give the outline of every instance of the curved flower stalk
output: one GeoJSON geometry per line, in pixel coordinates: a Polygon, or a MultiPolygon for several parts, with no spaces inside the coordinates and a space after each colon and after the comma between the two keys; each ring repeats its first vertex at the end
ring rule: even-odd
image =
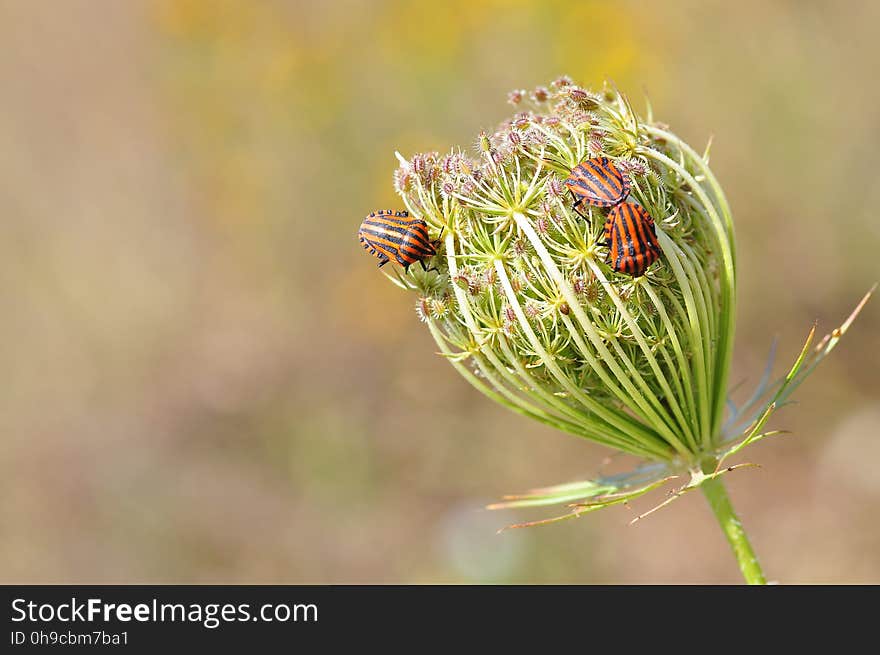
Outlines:
{"type": "Polygon", "coordinates": [[[702,488],[728,537],[748,582],[765,581],[719,478],[736,467],[725,467],[726,459],[757,440],[779,432],[763,431],[769,417],[840,339],[868,296],[840,328],[811,350],[813,331],[788,376],[771,385],[764,378],[752,399],[742,407],[727,409],[727,390],[735,324],[736,253],[730,208],[708,164],[708,149],[700,155],[650,115],[639,119],[625,97],[610,87],[598,95],[580,88],[564,76],[547,88],[513,92],[509,98],[519,111],[491,134],[480,134],[475,159],[456,149],[447,154],[426,153],[400,159],[394,185],[411,215],[425,220],[433,237],[443,235],[439,254],[432,260],[436,270],[385,273],[398,285],[418,292],[417,310],[446,358],[480,392],[510,409],[548,425],[642,459],[645,463],[629,474],[549,487],[506,498],[490,508],[566,505],[568,511],[556,517],[510,527],[535,525],[568,519],[642,496],[672,479],[680,479],[679,489],[660,506],[695,488],[702,488]],[[603,226],[608,210],[591,207],[583,218],[575,212],[563,182],[574,166],[596,155],[610,158],[632,181],[629,201],[642,205],[654,220],[662,257],[637,279],[607,266],[603,226]]]}

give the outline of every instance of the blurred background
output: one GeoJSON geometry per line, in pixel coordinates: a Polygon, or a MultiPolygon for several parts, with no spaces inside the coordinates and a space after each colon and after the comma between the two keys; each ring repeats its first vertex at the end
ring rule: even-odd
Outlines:
{"type": "MultiPolygon", "coordinates": [[[[510,114],[506,92],[548,83],[562,72],[591,87],[611,78],[640,108],[647,93],[657,116],[699,149],[714,135],[712,164],[733,206],[738,233],[740,300],[733,383],[756,384],[773,336],[780,338],[778,371],[792,362],[814,319],[823,334],[837,326],[880,274],[880,83],[877,79],[879,2],[473,2],[172,0],[152,2],[0,2],[0,371],[0,583],[737,583],[740,574],[703,497],[691,494],[631,528],[633,513],[619,507],[554,526],[495,534],[500,526],[549,514],[484,511],[483,505],[506,493],[593,475],[603,469],[608,451],[513,415],[478,395],[440,356],[414,311],[415,298],[391,286],[356,242],[356,228],[369,210],[398,206],[391,182],[395,148],[404,153],[473,145],[476,134],[510,114]]],[[[880,583],[880,305],[875,297],[838,348],[773,422],[795,434],[764,441],[745,457],[763,466],[729,475],[726,482],[770,579],[788,583],[880,583]]],[[[662,492],[633,507],[640,512],[663,499],[662,492]]]]}

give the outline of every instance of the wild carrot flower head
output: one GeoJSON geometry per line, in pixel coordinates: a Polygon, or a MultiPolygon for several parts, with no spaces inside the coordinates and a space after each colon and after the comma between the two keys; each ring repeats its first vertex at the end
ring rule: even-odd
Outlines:
{"type": "Polygon", "coordinates": [[[811,351],[810,339],[789,375],[772,385],[763,380],[753,399],[743,407],[728,409],[727,388],[733,341],[736,294],[736,257],[732,217],[722,190],[709,167],[708,150],[698,153],[650,115],[638,117],[626,97],[610,87],[594,94],[563,76],[546,87],[511,92],[508,99],[517,112],[491,133],[480,133],[475,154],[455,149],[444,155],[424,153],[400,159],[394,185],[410,215],[425,221],[433,238],[443,237],[431,269],[389,274],[399,286],[418,291],[418,311],[445,357],[477,390],[514,411],[564,431],[641,458],[646,462],[631,474],[539,489],[496,505],[505,507],[569,503],[571,511],[551,521],[569,517],[639,496],[674,476],[685,476],[685,491],[729,470],[720,465],[727,456],[763,436],[766,419],[821,358],[832,349],[851,319],[811,351]],[[641,206],[652,218],[661,256],[638,278],[606,264],[609,249],[604,228],[611,209],[582,205],[578,213],[564,182],[577,165],[595,157],[607,158],[632,185],[627,201],[641,206]]]}

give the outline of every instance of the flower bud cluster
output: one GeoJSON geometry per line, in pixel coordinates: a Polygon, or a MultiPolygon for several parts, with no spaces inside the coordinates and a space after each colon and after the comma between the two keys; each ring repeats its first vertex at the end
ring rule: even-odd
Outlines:
{"type": "MultiPolygon", "coordinates": [[[[479,133],[472,155],[459,150],[402,157],[393,183],[411,217],[425,222],[438,247],[430,268],[389,275],[398,286],[418,291],[416,309],[446,358],[477,390],[514,411],[561,430],[649,460],[629,474],[544,488],[494,504],[494,508],[569,503],[569,514],[522,525],[553,522],[633,499],[686,472],[691,481],[667,501],[736,467],[721,468],[722,462],[745,446],[778,431],[762,431],[769,416],[834,347],[868,299],[869,293],[845,322],[810,351],[813,332],[786,378],[767,385],[767,373],[752,398],[740,408],[727,403],[726,389],[733,341],[736,293],[734,236],[729,206],[706,160],[660,122],[637,116],[626,97],[610,86],[595,94],[563,75],[546,86],[512,91],[507,98],[517,112],[492,131],[479,133]],[[593,157],[609,163],[626,178],[627,197],[616,201],[638,204],[652,220],[660,256],[637,278],[610,266],[606,225],[615,209],[582,203],[575,212],[573,192],[567,181],[576,167],[593,157]]],[[[618,223],[616,247],[634,255],[637,237],[631,229],[624,244],[618,223]]]]}
{"type": "Polygon", "coordinates": [[[517,111],[494,130],[480,133],[472,155],[457,149],[443,155],[433,152],[401,157],[394,185],[411,215],[425,220],[432,234],[442,239],[431,272],[413,271],[398,282],[419,291],[418,311],[453,364],[480,390],[513,409],[564,430],[649,459],[693,464],[715,447],[719,393],[725,384],[733,323],[724,318],[733,306],[733,242],[725,202],[706,174],[704,161],[664,127],[637,117],[627,99],[612,88],[593,93],[563,75],[546,86],[512,91],[507,98],[517,111]],[[642,205],[652,217],[663,255],[636,279],[609,266],[604,230],[609,209],[585,206],[579,216],[565,181],[577,165],[593,157],[607,157],[632,183],[628,201],[642,205]]]}

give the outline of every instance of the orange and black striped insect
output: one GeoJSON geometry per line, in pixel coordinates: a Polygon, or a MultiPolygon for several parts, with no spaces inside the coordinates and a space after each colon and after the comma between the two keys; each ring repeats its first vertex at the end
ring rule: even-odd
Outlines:
{"type": "Polygon", "coordinates": [[[606,156],[589,159],[572,169],[570,174],[564,183],[574,197],[574,210],[580,215],[585,218],[578,208],[587,205],[602,207],[611,207],[618,204],[624,200],[631,190],[631,180],[606,156]]]}
{"type": "Polygon", "coordinates": [[[622,202],[611,209],[604,225],[604,241],[609,250],[606,263],[611,265],[614,271],[626,273],[635,277],[642,276],[650,265],[658,259],[662,252],[656,237],[654,221],[644,207],[630,202],[622,202]]]}
{"type": "Polygon", "coordinates": [[[378,210],[366,217],[358,231],[358,237],[364,248],[380,260],[379,268],[393,259],[407,271],[410,265],[419,262],[425,271],[436,270],[435,268],[428,269],[425,265],[425,260],[436,255],[436,249],[439,241],[430,241],[428,234],[427,225],[424,220],[410,217],[407,211],[378,210]]]}

